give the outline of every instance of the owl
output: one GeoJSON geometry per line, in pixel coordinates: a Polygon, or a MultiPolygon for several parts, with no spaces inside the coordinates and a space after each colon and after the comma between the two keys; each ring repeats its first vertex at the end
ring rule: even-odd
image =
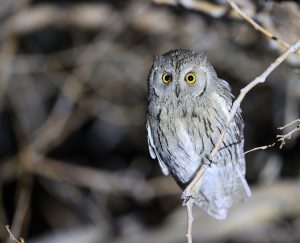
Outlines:
{"type": "Polygon", "coordinates": [[[245,177],[245,160],[243,152],[244,141],[243,134],[243,121],[239,109],[228,128],[223,141],[216,154],[212,158],[210,154],[221,134],[226,127],[226,122],[233,102],[233,98],[229,84],[218,77],[213,67],[208,61],[205,52],[195,52],[188,50],[176,49],[155,57],[148,78],[148,106],[146,118],[146,124],[150,154],[153,159],[157,158],[163,174],[172,176],[183,191],[192,180],[199,169],[203,166],[207,167],[202,179],[197,186],[197,191],[193,198],[195,203],[210,215],[218,219],[226,219],[228,210],[233,205],[250,197],[251,193],[245,177]]]}

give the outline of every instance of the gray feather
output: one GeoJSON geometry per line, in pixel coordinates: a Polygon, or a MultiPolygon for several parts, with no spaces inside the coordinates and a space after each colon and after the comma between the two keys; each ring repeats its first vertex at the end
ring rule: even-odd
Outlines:
{"type": "MultiPolygon", "coordinates": [[[[209,165],[203,179],[198,186],[196,203],[211,215],[219,219],[225,219],[228,209],[236,203],[243,201],[251,195],[249,187],[245,179],[245,160],[243,152],[244,141],[243,134],[243,122],[240,109],[230,125],[218,152],[214,157],[210,159],[210,154],[226,125],[226,120],[232,105],[233,96],[227,82],[218,78],[216,73],[207,60],[205,53],[201,52],[197,53],[187,50],[174,50],[164,54],[156,56],[148,78],[148,100],[147,125],[149,149],[151,157],[158,159],[162,172],[166,175],[170,173],[183,190],[193,178],[201,166],[205,164],[209,165]],[[196,82],[192,84],[187,82],[186,75],[192,72],[196,77],[196,82]],[[163,83],[162,76],[166,73],[170,76],[170,83],[163,83]]],[[[184,191],[183,198],[187,196],[184,191]]]]}

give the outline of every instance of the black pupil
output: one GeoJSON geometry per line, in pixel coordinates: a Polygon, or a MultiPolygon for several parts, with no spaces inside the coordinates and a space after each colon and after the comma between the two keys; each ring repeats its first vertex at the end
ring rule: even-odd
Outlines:
{"type": "Polygon", "coordinates": [[[193,81],[194,79],[192,75],[189,75],[188,78],[189,81],[193,81]]]}
{"type": "Polygon", "coordinates": [[[165,81],[168,81],[166,82],[171,81],[171,75],[165,75],[165,81]]]}

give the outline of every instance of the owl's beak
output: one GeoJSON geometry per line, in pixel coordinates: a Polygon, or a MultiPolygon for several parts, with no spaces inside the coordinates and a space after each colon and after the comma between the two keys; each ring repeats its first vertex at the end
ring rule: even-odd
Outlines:
{"type": "Polygon", "coordinates": [[[175,92],[177,99],[179,96],[180,90],[180,86],[178,83],[175,88],[175,92]]]}

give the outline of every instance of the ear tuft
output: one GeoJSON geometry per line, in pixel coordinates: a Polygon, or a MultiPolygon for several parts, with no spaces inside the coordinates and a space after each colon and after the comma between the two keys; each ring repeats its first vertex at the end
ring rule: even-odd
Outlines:
{"type": "Polygon", "coordinates": [[[202,61],[207,61],[207,55],[205,51],[201,51],[196,54],[198,54],[198,58],[204,60],[202,61]]]}
{"type": "Polygon", "coordinates": [[[157,62],[159,60],[160,56],[158,55],[154,55],[153,58],[153,62],[157,62]]]}

